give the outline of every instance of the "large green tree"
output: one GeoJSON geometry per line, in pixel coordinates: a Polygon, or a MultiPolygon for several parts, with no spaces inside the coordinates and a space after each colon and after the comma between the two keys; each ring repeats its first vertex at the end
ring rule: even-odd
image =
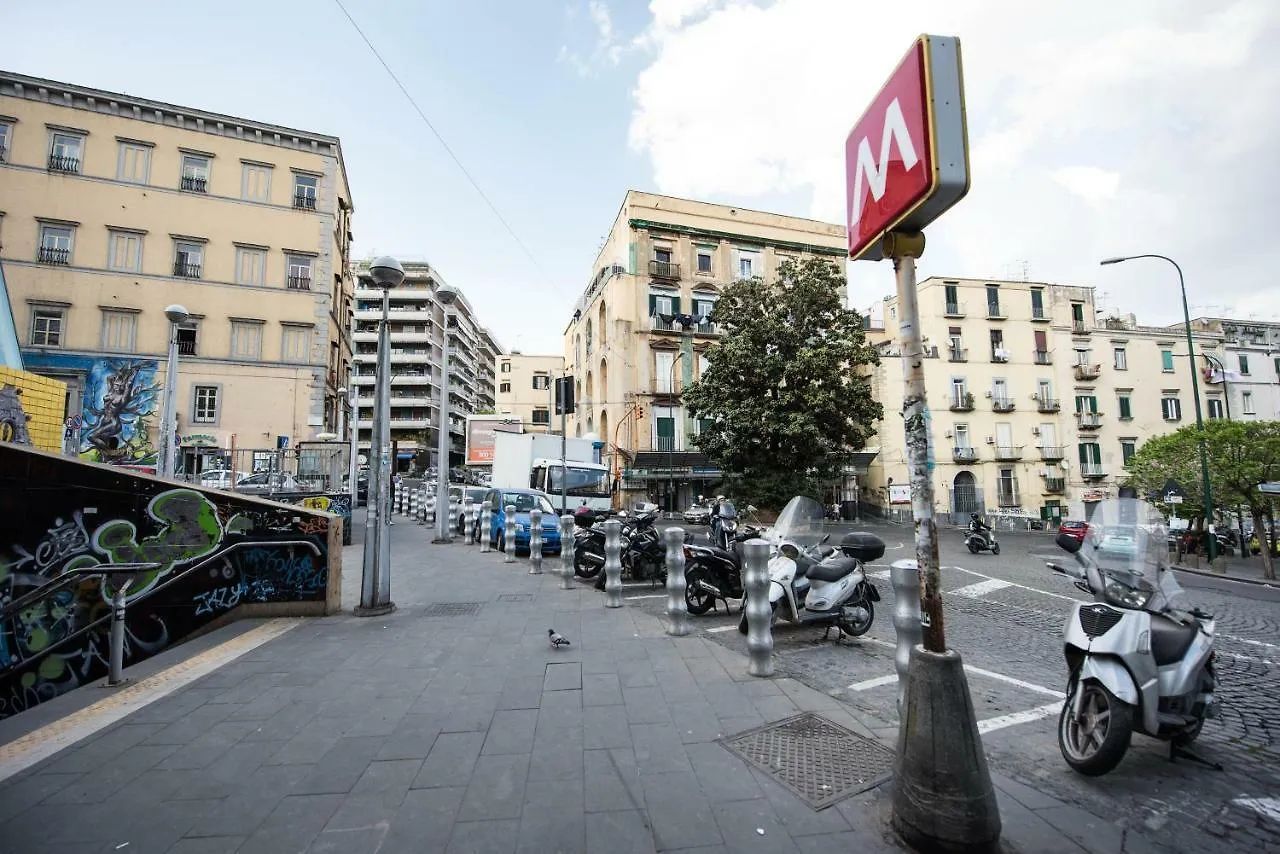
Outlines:
{"type": "Polygon", "coordinates": [[[844,275],[836,265],[817,259],[783,262],[772,282],[757,277],[732,283],[717,302],[711,319],[724,331],[722,343],[707,354],[708,367],[682,398],[705,426],[695,444],[733,478],[738,497],[764,507],[779,508],[795,494],[815,495],[821,482],[841,476],[883,415],[881,405],[872,398],[870,381],[862,366],[878,363],[875,351],[866,342],[860,314],[843,306],[844,275]]]}
{"type": "MultiPolygon", "coordinates": [[[[1241,508],[1250,515],[1261,540],[1265,530],[1264,519],[1271,511],[1273,498],[1258,491],[1259,483],[1280,479],[1280,421],[1228,421],[1215,419],[1205,423],[1205,438],[1214,503],[1220,509],[1241,508]]],[[[1175,432],[1148,440],[1126,466],[1130,474],[1130,483],[1142,493],[1158,493],[1169,480],[1177,481],[1187,492],[1180,513],[1203,516],[1204,502],[1198,445],[1199,433],[1195,426],[1186,426],[1175,432]]],[[[1269,548],[1264,547],[1261,552],[1265,578],[1276,579],[1269,548]]]]}

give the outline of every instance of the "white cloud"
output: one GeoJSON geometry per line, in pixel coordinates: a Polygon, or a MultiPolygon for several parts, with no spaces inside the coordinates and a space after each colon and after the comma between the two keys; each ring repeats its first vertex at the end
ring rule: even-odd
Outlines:
{"type": "MultiPolygon", "coordinates": [[[[1192,0],[1130,0],[1122,10],[1106,0],[1031,5],[1013,0],[927,0],[893,7],[845,0],[651,0],[651,27],[640,40],[652,49],[651,60],[634,84],[631,147],[649,158],[657,190],[681,195],[722,197],[757,206],[807,197],[808,207],[789,212],[840,222],[844,216],[843,142],[848,131],[914,37],[923,31],[958,35],[962,39],[973,178],[970,195],[931,230],[921,274],[996,275],[1025,260],[1031,278],[1097,285],[1153,322],[1173,321],[1168,271],[1154,264],[1098,269],[1098,257],[1144,251],[1175,255],[1187,271],[1189,289],[1208,299],[1249,305],[1280,304],[1270,249],[1270,224],[1280,221],[1280,205],[1271,189],[1280,177],[1274,154],[1280,144],[1280,57],[1267,49],[1280,33],[1280,4],[1264,0],[1206,4],[1192,0]]],[[[893,289],[888,265],[853,264],[854,288],[864,303],[893,289]]]]}
{"type": "MultiPolygon", "coordinates": [[[[566,45],[562,46],[557,57],[558,61],[569,65],[581,76],[588,77],[603,69],[617,67],[627,48],[616,32],[608,5],[600,0],[587,0],[586,9],[594,41],[591,51],[584,56],[566,45]]],[[[567,16],[571,22],[577,20],[577,9],[569,6],[567,16]]]]}

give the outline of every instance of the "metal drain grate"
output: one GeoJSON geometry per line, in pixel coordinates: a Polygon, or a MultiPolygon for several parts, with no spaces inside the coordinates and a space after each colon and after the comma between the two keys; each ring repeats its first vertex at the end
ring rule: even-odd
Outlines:
{"type": "Polygon", "coordinates": [[[434,603],[426,607],[423,613],[423,617],[447,617],[472,616],[478,613],[483,603],[465,602],[447,602],[443,603],[434,603]]]}
{"type": "Polygon", "coordinates": [[[526,602],[533,601],[534,597],[534,594],[501,594],[497,597],[497,601],[502,602],[526,602]]]}
{"type": "Polygon", "coordinates": [[[890,778],[895,754],[877,742],[865,738],[814,713],[804,713],[784,720],[720,739],[722,745],[790,790],[816,810],[827,807],[845,798],[872,788],[890,778]]]}

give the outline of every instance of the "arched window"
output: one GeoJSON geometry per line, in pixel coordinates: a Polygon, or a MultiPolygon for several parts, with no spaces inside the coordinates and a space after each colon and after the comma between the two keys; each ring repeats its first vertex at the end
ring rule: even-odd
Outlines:
{"type": "Polygon", "coordinates": [[[606,306],[602,298],[598,312],[598,330],[600,347],[603,349],[606,345],[607,330],[606,319],[606,306]]]}

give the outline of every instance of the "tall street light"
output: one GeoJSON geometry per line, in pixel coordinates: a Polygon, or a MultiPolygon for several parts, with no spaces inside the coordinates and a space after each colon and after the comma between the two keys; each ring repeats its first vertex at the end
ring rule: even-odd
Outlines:
{"type": "MultiPolygon", "coordinates": [[[[1172,258],[1157,254],[1139,254],[1137,255],[1113,257],[1101,260],[1100,264],[1105,266],[1137,259],[1150,258],[1164,260],[1171,264],[1178,273],[1184,317],[1198,438],[1198,447],[1205,504],[1205,518],[1207,526],[1212,526],[1214,509],[1208,462],[1207,449],[1197,373],[1196,360],[1191,321],[1183,273],[1180,267],[1172,258]]],[[[1207,530],[1207,552],[1211,563],[1217,556],[1216,538],[1207,530]]]]}
{"type": "Polygon", "coordinates": [[[361,602],[354,612],[360,616],[377,616],[394,610],[395,606],[390,599],[390,446],[390,380],[389,291],[403,281],[405,274],[402,265],[395,258],[383,256],[372,262],[370,274],[376,286],[382,289],[382,307],[378,338],[375,396],[370,452],[370,471],[365,531],[361,602]]]}
{"type": "MultiPolygon", "coordinates": [[[[457,298],[457,292],[444,282],[439,282],[435,294],[436,300],[443,308],[443,322],[440,394],[438,409],[437,478],[436,488],[435,543],[446,544],[452,542],[451,533],[452,519],[448,510],[450,425],[449,404],[449,383],[448,372],[449,362],[450,308],[457,298]]],[[[514,545],[509,543],[508,547],[514,549],[514,545]]]]}
{"type": "Polygon", "coordinates": [[[175,443],[177,429],[176,394],[179,355],[178,342],[178,326],[189,318],[189,313],[182,305],[174,304],[165,308],[165,315],[169,322],[169,342],[159,441],[157,445],[157,474],[162,477],[173,477],[176,452],[175,443]]]}

